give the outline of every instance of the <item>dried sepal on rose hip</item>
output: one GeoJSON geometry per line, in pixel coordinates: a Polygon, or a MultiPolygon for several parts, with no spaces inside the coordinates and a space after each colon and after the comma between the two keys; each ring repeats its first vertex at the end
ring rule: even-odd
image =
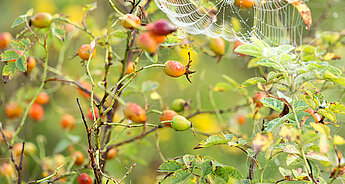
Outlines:
{"type": "Polygon", "coordinates": [[[130,102],[128,103],[127,103],[123,110],[125,117],[129,120],[130,120],[135,123],[145,123],[147,119],[146,112],[141,106],[135,103],[131,102],[130,102]]]}
{"type": "Polygon", "coordinates": [[[48,27],[52,24],[53,20],[52,15],[48,13],[42,12],[43,13],[38,13],[32,17],[31,17],[30,21],[31,25],[32,25],[38,28],[44,28],[48,27]]]}
{"type": "Polygon", "coordinates": [[[183,99],[180,98],[176,99],[172,102],[171,107],[172,110],[178,113],[183,112],[186,108],[190,108],[190,100],[186,101],[183,99]]]}
{"type": "Polygon", "coordinates": [[[141,24],[141,19],[137,16],[133,14],[128,14],[124,15],[121,19],[121,24],[124,28],[129,29],[137,29],[141,24]]]}

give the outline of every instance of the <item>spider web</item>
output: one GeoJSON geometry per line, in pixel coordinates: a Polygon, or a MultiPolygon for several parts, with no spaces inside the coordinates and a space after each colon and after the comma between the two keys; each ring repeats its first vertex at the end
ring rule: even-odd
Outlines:
{"type": "Polygon", "coordinates": [[[303,32],[306,27],[303,20],[298,11],[291,3],[296,1],[303,2],[306,0],[258,0],[253,8],[242,8],[236,5],[234,0],[155,0],[157,5],[169,18],[175,24],[183,28],[190,34],[203,34],[212,37],[222,37],[229,41],[234,41],[238,40],[246,43],[251,42],[251,37],[255,36],[260,39],[265,41],[271,45],[279,45],[284,44],[301,45],[303,32]]]}

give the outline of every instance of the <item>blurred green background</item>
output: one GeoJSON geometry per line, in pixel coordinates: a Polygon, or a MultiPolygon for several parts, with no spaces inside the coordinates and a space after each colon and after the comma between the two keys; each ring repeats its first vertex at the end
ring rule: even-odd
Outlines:
{"type": "MultiPolygon", "coordinates": [[[[133,92],[135,88],[140,88],[143,82],[147,80],[157,81],[160,85],[157,91],[161,96],[165,105],[169,105],[176,98],[190,99],[192,109],[186,112],[185,115],[195,111],[199,94],[203,111],[212,109],[209,94],[209,89],[215,86],[218,82],[223,81],[222,75],[228,75],[240,83],[252,76],[259,76],[257,69],[247,69],[248,57],[240,57],[232,52],[233,43],[226,42],[227,52],[219,64],[216,59],[201,52],[192,52],[192,69],[198,72],[191,77],[193,83],[189,84],[184,77],[176,79],[167,77],[160,69],[150,69],[141,73],[134,81],[131,87],[124,92],[124,100],[144,105],[144,100],[140,94],[133,92]]],[[[74,149],[83,150],[86,156],[86,146],[85,133],[75,99],[77,97],[82,98],[75,87],[67,84],[61,85],[52,82],[46,85],[46,91],[50,93],[51,101],[44,107],[45,111],[44,119],[37,123],[28,119],[24,129],[20,135],[21,140],[30,141],[36,144],[42,142],[46,151],[47,161],[58,151],[56,146],[63,146],[62,140],[77,139],[74,149]],[[67,134],[60,126],[59,121],[64,113],[72,114],[77,120],[77,128],[67,134]]],[[[150,134],[140,143],[136,142],[118,148],[120,154],[113,160],[107,162],[106,169],[110,175],[121,178],[132,164],[136,163],[136,167],[125,182],[130,183],[155,183],[156,179],[160,177],[157,169],[162,161],[155,146],[156,134],[150,134]]],[[[192,150],[205,136],[198,134],[194,137],[192,131],[176,132],[168,127],[158,131],[159,142],[161,151],[167,160],[189,153],[213,156],[221,163],[233,166],[240,170],[245,177],[248,172],[249,160],[244,154],[235,148],[223,147],[216,147],[199,150],[192,150]]],[[[18,29],[11,30],[10,26],[17,16],[24,14],[28,9],[32,8],[37,12],[61,13],[70,17],[69,19],[79,24],[84,14],[82,8],[84,4],[92,3],[95,1],[81,0],[1,0],[0,23],[0,32],[9,31],[13,36],[18,29]]],[[[17,73],[15,78],[8,84],[0,83],[0,120],[6,128],[13,130],[18,124],[20,120],[10,120],[5,117],[4,108],[7,103],[21,99],[23,94],[31,92],[39,86],[42,69],[39,65],[30,76],[17,73]]],[[[245,137],[250,137],[253,131],[253,121],[248,117],[244,126],[239,126],[235,119],[236,114],[250,115],[247,109],[243,109],[238,112],[224,114],[221,120],[212,115],[201,115],[192,120],[197,130],[204,133],[218,133],[224,124],[229,124],[233,132],[240,132],[245,137]]],[[[71,58],[82,44],[91,42],[84,33],[79,33],[69,41],[62,68],[62,72],[76,80],[87,80],[84,69],[79,58],[71,58]]],[[[345,1],[339,0],[331,9],[328,18],[319,26],[316,34],[326,31],[341,31],[345,29],[345,1]]],[[[98,0],[97,9],[90,14],[87,22],[91,31],[97,36],[103,34],[108,14],[113,13],[106,0],[98,0]]],[[[245,99],[232,92],[214,92],[214,99],[219,110],[246,103],[245,99]]],[[[177,49],[161,49],[158,55],[158,62],[162,63],[171,59],[187,62],[188,49],[175,48],[177,49]]],[[[42,177],[41,166],[31,158],[27,158],[24,163],[24,180],[29,181],[42,177]]],[[[101,80],[103,75],[103,51],[102,47],[97,47],[97,54],[91,65],[92,73],[97,82],[101,80]]],[[[312,11],[313,19],[317,21],[327,6],[328,0],[314,0],[308,3],[312,11]]],[[[49,66],[56,66],[62,44],[58,42],[54,42],[49,59],[49,66]]],[[[122,132],[115,143],[140,133],[142,129],[128,129],[122,132]]],[[[115,63],[111,68],[109,82],[114,85],[119,74],[121,65],[115,63]]],[[[113,49],[121,58],[124,54],[124,46],[125,39],[116,39],[113,49]]],[[[274,163],[266,172],[266,177],[281,178],[274,163]]],[[[155,109],[161,109],[159,101],[150,99],[150,93],[144,93],[149,100],[150,108],[155,109]]],[[[1,142],[1,162],[8,161],[7,152],[1,142]]],[[[154,123],[159,122],[159,114],[149,114],[149,122],[154,123]]],[[[339,120],[340,128],[334,128],[337,133],[345,136],[343,122],[339,120]]],[[[158,11],[151,15],[152,20],[167,17],[162,13],[158,11]]],[[[204,36],[194,36],[193,38],[206,45],[204,36]]],[[[327,95],[330,102],[338,99],[333,92],[327,95]]],[[[83,99],[82,104],[86,112],[88,108],[89,100],[83,99]]],[[[344,48],[339,48],[335,53],[341,56],[345,56],[344,48]]],[[[147,58],[140,61],[140,66],[151,64],[147,58]]],[[[124,128],[116,128],[113,132],[113,136],[118,135],[124,128]]],[[[66,148],[61,153],[69,160],[69,152],[66,148]]],[[[335,61],[338,66],[343,66],[345,60],[335,61]]],[[[121,119],[121,111],[114,119],[121,119]]],[[[96,89],[96,93],[101,96],[101,89],[96,89]]],[[[33,56],[39,56],[37,52],[32,52],[33,56]]],[[[250,94],[258,89],[253,87],[250,94]]],[[[49,72],[49,77],[55,76],[49,72]]],[[[122,29],[120,25],[115,28],[122,29]]],[[[21,102],[25,108],[26,103],[21,102]]],[[[315,37],[305,39],[311,40],[315,37]]],[[[340,147],[343,152],[344,147],[340,147]]]]}

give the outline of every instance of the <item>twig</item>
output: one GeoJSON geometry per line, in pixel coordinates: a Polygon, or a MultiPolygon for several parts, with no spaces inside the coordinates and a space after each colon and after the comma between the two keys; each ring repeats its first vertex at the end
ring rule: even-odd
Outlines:
{"type": "Polygon", "coordinates": [[[81,106],[78,98],[76,98],[77,103],[81,114],[82,118],[87,134],[89,148],[88,151],[90,158],[91,162],[91,166],[92,166],[94,172],[95,178],[97,184],[101,184],[101,181],[99,172],[97,166],[95,162],[94,152],[92,144],[91,135],[91,131],[88,126],[86,120],[81,106]]]}
{"type": "Polygon", "coordinates": [[[10,157],[13,164],[14,164],[17,171],[18,183],[19,184],[21,184],[22,178],[22,165],[24,150],[25,142],[22,143],[22,147],[20,159],[19,165],[17,164],[16,164],[13,154],[11,150],[12,150],[12,147],[8,142],[5,135],[2,127],[2,123],[0,121],[0,130],[4,141],[10,154],[10,157]]]}

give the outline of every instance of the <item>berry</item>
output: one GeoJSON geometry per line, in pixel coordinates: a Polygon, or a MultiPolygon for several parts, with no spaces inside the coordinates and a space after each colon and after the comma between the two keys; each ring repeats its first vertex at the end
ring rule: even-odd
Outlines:
{"type": "Polygon", "coordinates": [[[236,117],[238,124],[242,126],[243,125],[245,124],[246,118],[244,115],[236,115],[236,117]]]}
{"type": "Polygon", "coordinates": [[[15,169],[13,165],[9,163],[5,163],[1,165],[0,170],[0,174],[4,177],[8,177],[13,175],[15,169]]]}
{"type": "Polygon", "coordinates": [[[137,16],[133,14],[126,14],[126,16],[125,14],[123,18],[122,16],[121,24],[124,28],[129,29],[134,29],[138,28],[141,24],[141,19],[137,16]]]}
{"type": "Polygon", "coordinates": [[[220,37],[216,37],[218,38],[211,38],[209,41],[209,46],[212,51],[218,56],[224,55],[225,49],[225,44],[224,40],[220,37]]]}
{"type": "MultiPolygon", "coordinates": [[[[25,156],[29,155],[33,155],[37,152],[37,148],[34,144],[30,142],[26,142],[24,146],[24,154],[25,156]]],[[[13,147],[13,153],[16,157],[20,157],[22,152],[22,143],[16,143],[13,147]]]]}
{"type": "Polygon", "coordinates": [[[84,161],[84,155],[79,151],[74,151],[72,154],[72,159],[75,159],[74,164],[77,165],[82,165],[84,161]]]}
{"type": "MultiPolygon", "coordinates": [[[[163,111],[163,112],[160,117],[160,121],[171,121],[174,116],[178,115],[175,111],[171,110],[167,110],[163,111]]],[[[169,122],[165,122],[167,123],[163,123],[167,126],[170,126],[171,128],[171,123],[169,122]]]]}
{"type": "Polygon", "coordinates": [[[36,59],[33,57],[28,57],[27,60],[27,72],[29,72],[33,71],[34,67],[35,69],[36,63],[36,59]]]}
{"type": "MultiPolygon", "coordinates": [[[[235,44],[233,51],[235,51],[236,48],[244,44],[240,41],[236,41],[235,44]]],[[[240,53],[234,52],[240,56],[246,56],[248,55],[240,53]]]]}
{"type": "MultiPolygon", "coordinates": [[[[92,87],[93,86],[89,83],[85,81],[84,81],[80,83],[82,87],[83,87],[89,91],[91,91],[92,87]]],[[[86,98],[90,98],[91,96],[91,95],[80,88],[78,88],[78,90],[79,94],[85,97],[86,98]]]]}
{"type": "Polygon", "coordinates": [[[20,117],[22,113],[22,107],[19,105],[15,103],[11,103],[7,105],[5,110],[6,116],[7,114],[7,117],[11,119],[20,117]]]}
{"type": "Polygon", "coordinates": [[[125,117],[135,123],[145,123],[147,119],[145,110],[142,107],[135,103],[129,102],[131,103],[127,103],[123,111],[124,111],[124,113],[125,117]]]}
{"type": "Polygon", "coordinates": [[[154,24],[152,30],[153,34],[155,35],[162,36],[167,35],[176,31],[178,29],[168,21],[164,20],[157,20],[154,24]]]}
{"type": "Polygon", "coordinates": [[[37,13],[35,16],[31,17],[31,24],[36,27],[39,28],[44,28],[49,27],[52,23],[53,19],[51,15],[52,14],[46,13],[37,13]]]}
{"type": "Polygon", "coordinates": [[[21,57],[21,55],[25,52],[18,50],[14,49],[10,49],[18,53],[19,55],[19,57],[16,59],[6,61],[9,62],[16,62],[16,60],[20,57],[21,57]]]}
{"type": "Polygon", "coordinates": [[[113,149],[108,150],[106,157],[107,160],[111,160],[111,159],[115,158],[118,152],[116,149],[112,148],[113,149]]]}
{"type": "Polygon", "coordinates": [[[89,175],[85,173],[81,173],[78,177],[77,180],[79,184],[92,184],[92,180],[90,176],[89,175]]]}
{"type": "Polygon", "coordinates": [[[47,93],[45,92],[41,92],[43,93],[39,93],[35,101],[35,103],[42,105],[46,104],[48,103],[50,99],[47,93]]]}
{"type": "Polygon", "coordinates": [[[91,48],[90,44],[85,44],[83,45],[79,48],[78,53],[79,57],[83,60],[88,60],[90,56],[91,52],[93,53],[92,54],[91,59],[93,59],[96,53],[96,49],[95,49],[92,51],[91,48]]]}
{"type": "Polygon", "coordinates": [[[253,8],[255,4],[255,0],[235,0],[235,5],[236,5],[241,8],[253,8]]]}
{"type": "MultiPolygon", "coordinates": [[[[93,121],[93,114],[91,110],[92,109],[90,109],[87,114],[87,118],[92,121],[93,121]]],[[[99,110],[96,108],[94,108],[95,115],[95,119],[97,119],[99,116],[99,110]]]]}
{"type": "Polygon", "coordinates": [[[172,102],[171,109],[178,113],[184,111],[185,106],[186,102],[184,99],[176,99],[172,102]]]}
{"type": "Polygon", "coordinates": [[[162,36],[156,35],[154,34],[152,30],[153,30],[154,24],[147,24],[146,26],[146,30],[148,30],[150,35],[156,42],[157,43],[159,44],[164,42],[166,40],[167,36],[165,35],[160,35],[162,36]]]}
{"type": "Polygon", "coordinates": [[[4,32],[0,34],[0,48],[7,48],[9,45],[12,39],[12,37],[10,33],[8,32],[4,32]]]}
{"type": "Polygon", "coordinates": [[[152,55],[154,55],[158,47],[158,45],[154,38],[149,34],[151,33],[145,32],[140,35],[138,40],[137,43],[139,47],[148,52],[152,55]]]}
{"type": "Polygon", "coordinates": [[[71,130],[75,128],[75,120],[73,116],[69,114],[65,114],[62,118],[60,122],[61,127],[64,129],[66,129],[71,130]]]}
{"type": "Polygon", "coordinates": [[[190,122],[184,117],[180,115],[177,115],[173,117],[171,123],[171,127],[177,131],[183,131],[188,129],[192,127],[192,123],[190,122]]]}
{"type": "Polygon", "coordinates": [[[43,117],[44,115],[44,111],[41,105],[35,103],[33,104],[32,105],[29,111],[29,117],[36,121],[40,121],[43,117]]]}
{"type": "Polygon", "coordinates": [[[179,77],[185,74],[186,73],[186,69],[184,65],[177,61],[170,60],[168,61],[163,65],[165,65],[164,67],[164,71],[168,76],[175,77],[179,77]]]}
{"type": "Polygon", "coordinates": [[[126,72],[126,74],[129,74],[133,72],[134,71],[134,67],[135,63],[131,61],[129,63],[128,61],[126,72]]]}
{"type": "Polygon", "coordinates": [[[260,100],[267,97],[267,95],[263,92],[256,92],[253,97],[254,104],[255,102],[257,107],[262,107],[263,105],[260,100]]]}

